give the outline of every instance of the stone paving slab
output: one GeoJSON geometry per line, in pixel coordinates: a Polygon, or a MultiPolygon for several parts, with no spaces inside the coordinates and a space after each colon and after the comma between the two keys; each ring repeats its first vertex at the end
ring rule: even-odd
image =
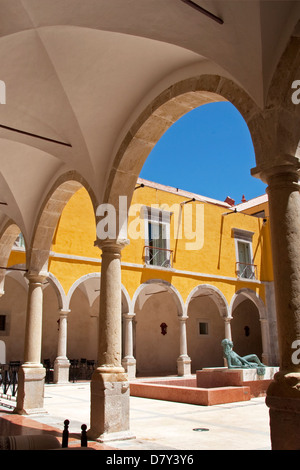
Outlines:
{"type": "MultiPolygon", "coordinates": [[[[210,406],[195,405],[134,397],[130,397],[130,420],[131,430],[136,439],[112,442],[112,446],[117,449],[124,450],[271,450],[269,426],[269,410],[266,405],[264,397],[254,398],[249,401],[210,406]]],[[[70,420],[70,432],[80,433],[81,424],[86,424],[89,428],[90,412],[90,386],[88,382],[62,385],[45,385],[45,408],[48,414],[36,416],[31,418],[50,425],[62,431],[65,418],[70,420]]]]}

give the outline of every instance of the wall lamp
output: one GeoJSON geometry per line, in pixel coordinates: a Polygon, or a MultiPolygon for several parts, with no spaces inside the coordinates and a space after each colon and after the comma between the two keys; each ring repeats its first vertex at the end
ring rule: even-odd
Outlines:
{"type": "Polygon", "coordinates": [[[237,213],[237,209],[233,209],[235,210],[230,212],[224,213],[221,215],[224,216],[232,214],[237,213]]]}
{"type": "Polygon", "coordinates": [[[133,189],[135,190],[141,188],[145,187],[144,186],[143,182],[142,184],[141,184],[138,186],[133,189]]]}
{"type": "Polygon", "coordinates": [[[196,201],[195,200],[195,198],[193,198],[191,199],[180,203],[180,205],[183,205],[188,203],[196,201]]]}

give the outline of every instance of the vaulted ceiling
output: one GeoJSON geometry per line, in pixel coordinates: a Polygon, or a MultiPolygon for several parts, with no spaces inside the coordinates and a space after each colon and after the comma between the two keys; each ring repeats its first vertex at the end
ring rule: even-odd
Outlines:
{"type": "Polygon", "coordinates": [[[0,104],[0,201],[1,225],[9,218],[19,226],[27,240],[32,236],[38,212],[47,194],[61,175],[72,170],[80,174],[101,203],[114,157],[127,131],[150,102],[164,90],[178,81],[203,74],[217,74],[233,80],[248,93],[258,106],[263,107],[274,71],[300,17],[300,1],[212,0],[193,1],[223,20],[223,25],[181,0],[0,0],[0,79],[6,84],[6,104],[0,104]]]}

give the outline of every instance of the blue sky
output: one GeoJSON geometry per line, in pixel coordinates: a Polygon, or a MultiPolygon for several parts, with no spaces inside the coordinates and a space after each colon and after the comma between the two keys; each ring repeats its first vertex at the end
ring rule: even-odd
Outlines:
{"type": "Polygon", "coordinates": [[[244,195],[247,200],[254,198],[265,193],[266,185],[256,178],[252,177],[250,173],[251,168],[256,167],[253,145],[247,125],[241,115],[230,102],[220,102],[204,105],[188,113],[180,119],[165,133],[149,155],[140,174],[141,178],[193,192],[223,201],[229,196],[239,203],[244,195]]]}

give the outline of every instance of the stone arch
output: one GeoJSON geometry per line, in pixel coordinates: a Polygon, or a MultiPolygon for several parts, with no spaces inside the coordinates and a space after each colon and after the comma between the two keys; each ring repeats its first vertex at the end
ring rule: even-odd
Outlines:
{"type": "MultiPolygon", "coordinates": [[[[82,276],[75,281],[70,288],[66,296],[66,309],[70,312],[69,323],[72,332],[72,323],[75,317],[78,313],[74,312],[74,305],[70,305],[75,294],[78,295],[78,289],[81,289],[81,294],[85,299],[84,303],[90,315],[90,321],[87,325],[87,329],[89,329],[91,340],[88,349],[90,352],[90,357],[93,347],[94,349],[94,356],[89,358],[96,360],[97,339],[98,329],[99,305],[95,302],[99,302],[101,283],[100,284],[101,276],[101,272],[91,272],[82,276]],[[90,322],[93,322],[92,328],[90,322]]],[[[122,296],[122,313],[126,313],[129,312],[130,306],[130,298],[128,292],[122,284],[121,288],[122,296]]],[[[76,357],[76,348],[73,343],[70,354],[76,357]]],[[[71,333],[68,337],[71,343],[71,333]]],[[[83,301],[81,297],[81,302],[83,301]]]]}
{"type": "Polygon", "coordinates": [[[266,126],[261,121],[261,110],[243,89],[231,80],[220,76],[212,75],[203,75],[184,80],[169,87],[153,100],[139,117],[128,132],[118,150],[108,180],[104,197],[104,201],[118,207],[118,198],[120,194],[120,188],[122,188],[122,194],[127,196],[129,206],[137,179],[144,163],[153,147],[172,124],[189,111],[204,104],[219,101],[230,101],[239,111],[245,120],[251,134],[257,159],[265,153],[264,141],[261,137],[266,126]],[[126,176],[126,182],[124,185],[124,176],[126,176]]]}
{"type": "MultiPolygon", "coordinates": [[[[256,149],[256,168],[253,168],[251,172],[254,176],[258,177],[267,183],[267,176],[270,170],[275,166],[290,165],[295,166],[299,169],[300,120],[300,104],[293,102],[292,95],[296,90],[291,87],[293,83],[300,80],[300,38],[296,28],[283,53],[272,77],[266,98],[264,109],[256,118],[253,122],[252,129],[253,135],[257,135],[257,139],[258,145],[256,149]]],[[[298,32],[300,25],[300,21],[298,24],[298,32]]]]}
{"type": "Polygon", "coordinates": [[[131,311],[134,312],[137,301],[139,296],[145,288],[150,288],[157,285],[164,289],[164,291],[168,292],[172,294],[176,304],[177,308],[177,312],[178,316],[185,316],[185,306],[181,296],[177,289],[173,285],[167,281],[160,279],[150,279],[139,286],[135,292],[132,299],[130,303],[131,307],[131,311]]]}
{"type": "Polygon", "coordinates": [[[121,287],[122,297],[122,314],[128,313],[132,310],[130,310],[131,306],[131,300],[128,292],[126,288],[122,285],[121,287]]]}
{"type": "MultiPolygon", "coordinates": [[[[5,267],[6,269],[10,255],[11,251],[16,240],[21,231],[18,225],[11,220],[9,220],[3,228],[0,233],[0,266],[5,267]]],[[[0,268],[0,293],[4,294],[4,284],[5,280],[6,270],[0,268]]],[[[26,240],[25,243],[26,245],[26,240]]],[[[26,253],[26,248],[25,251],[26,253]]]]}
{"type": "Polygon", "coordinates": [[[166,281],[159,279],[151,279],[140,285],[133,296],[132,305],[132,311],[135,315],[133,320],[134,328],[134,339],[133,354],[136,360],[136,372],[138,376],[157,375],[164,375],[177,374],[177,361],[180,351],[180,319],[183,318],[184,310],[184,306],[181,297],[176,288],[166,281]],[[152,347],[155,343],[156,347],[152,347]]]}
{"type": "MultiPolygon", "coordinates": [[[[269,115],[272,113],[276,122],[276,133],[273,140],[274,144],[274,152],[273,157],[285,157],[287,162],[296,155],[300,139],[300,107],[298,102],[293,99],[293,94],[296,90],[292,86],[295,81],[298,81],[297,87],[299,90],[300,70],[300,36],[298,32],[298,38],[295,34],[290,38],[289,42],[279,62],[271,82],[267,98],[266,111],[269,115]]],[[[300,22],[298,22],[298,31],[300,27],[300,22]]],[[[297,95],[299,101],[299,92],[297,95]]]]}
{"type": "Polygon", "coordinates": [[[216,304],[219,310],[220,316],[224,318],[228,317],[229,307],[226,299],[223,293],[219,289],[214,286],[207,284],[200,284],[193,289],[188,296],[186,303],[186,311],[187,311],[190,301],[199,296],[208,296],[212,297],[212,299],[216,304]]]}
{"type": "Polygon", "coordinates": [[[98,340],[97,342],[99,319],[99,305],[98,305],[100,293],[100,272],[91,272],[82,276],[75,281],[70,288],[66,296],[66,303],[68,310],[68,334],[67,355],[70,360],[74,359],[79,361],[82,357],[87,360],[97,360],[97,354],[98,340]]]}
{"type": "Polygon", "coordinates": [[[41,358],[44,365],[49,359],[50,364],[54,364],[57,355],[60,325],[60,316],[62,312],[67,313],[66,298],[64,290],[58,278],[49,271],[42,285],[43,291],[43,305],[42,328],[42,339],[41,358]]]}
{"type": "MultiPolygon", "coordinates": [[[[81,284],[90,279],[96,279],[98,287],[97,292],[91,299],[92,304],[96,297],[100,295],[100,286],[101,272],[94,272],[90,273],[84,275],[75,281],[69,290],[66,296],[65,303],[67,311],[70,307],[70,303],[73,295],[75,291],[81,284]]],[[[125,287],[122,284],[121,288],[122,294],[122,303],[124,306],[124,313],[130,311],[131,300],[127,291],[125,287]]]]}
{"type": "Polygon", "coordinates": [[[260,296],[254,291],[248,288],[242,288],[237,291],[233,296],[230,303],[229,308],[229,316],[232,317],[233,307],[234,309],[234,304],[239,296],[243,295],[244,296],[252,301],[256,306],[258,310],[260,319],[265,321],[266,317],[266,308],[264,303],[260,296]]]}
{"type": "Polygon", "coordinates": [[[58,279],[50,272],[48,274],[47,281],[53,288],[55,293],[57,297],[58,305],[60,310],[67,311],[68,309],[68,304],[66,295],[62,286],[58,279]]]}
{"type": "Polygon", "coordinates": [[[226,298],[220,290],[214,286],[207,284],[199,284],[190,293],[186,301],[187,321],[187,346],[188,354],[191,359],[192,374],[204,367],[222,367],[224,364],[221,343],[225,336],[226,320],[228,317],[228,306],[226,298]]]}
{"type": "Polygon", "coordinates": [[[89,302],[90,305],[94,302],[95,298],[99,296],[100,294],[100,280],[101,276],[99,272],[95,272],[93,273],[89,273],[84,275],[75,281],[68,291],[66,298],[66,303],[68,310],[70,307],[70,303],[73,295],[77,288],[87,281],[90,280],[96,280],[96,282],[98,286],[98,293],[94,292],[94,295],[90,297],[89,302]]]}
{"type": "Polygon", "coordinates": [[[56,182],[48,194],[43,203],[39,212],[30,248],[28,251],[28,258],[27,263],[29,271],[38,272],[47,272],[48,268],[48,264],[49,254],[53,238],[59,219],[64,208],[70,199],[81,187],[85,187],[89,194],[94,208],[96,211],[97,202],[94,194],[85,181],[77,172],[68,172],[60,177],[56,182]]]}
{"type": "Polygon", "coordinates": [[[244,288],[237,291],[234,295],[230,304],[230,308],[232,339],[238,353],[242,356],[251,353],[257,354],[265,364],[269,364],[270,353],[269,334],[268,330],[267,313],[264,302],[256,292],[248,288],[244,288]],[[238,311],[234,319],[234,311],[238,311]],[[247,321],[247,325],[243,324],[247,321]]]}
{"type": "Polygon", "coordinates": [[[27,292],[28,289],[28,283],[27,279],[24,274],[26,270],[26,268],[25,264],[19,264],[11,266],[6,270],[5,277],[9,276],[19,283],[27,292]]]}

